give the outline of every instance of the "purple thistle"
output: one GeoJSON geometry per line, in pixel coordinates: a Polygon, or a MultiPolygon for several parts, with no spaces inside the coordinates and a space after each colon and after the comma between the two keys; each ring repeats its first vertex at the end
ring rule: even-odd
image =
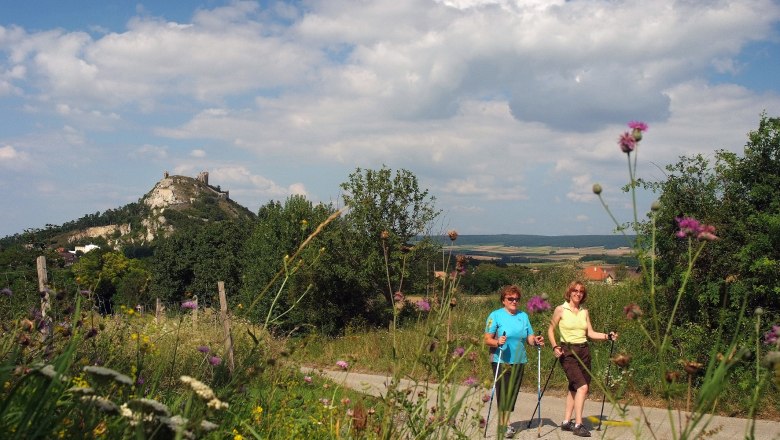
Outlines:
{"type": "Polygon", "coordinates": [[[349,365],[348,362],[347,362],[343,360],[340,360],[336,362],[336,365],[343,370],[344,370],[348,369],[349,365]]]}
{"type": "Polygon", "coordinates": [[[430,311],[431,307],[429,302],[423,299],[416,302],[416,305],[419,311],[426,312],[430,311]]]}
{"type": "Polygon", "coordinates": [[[311,384],[313,380],[311,376],[304,376],[303,380],[308,384],[311,384]]]}
{"type": "Polygon", "coordinates": [[[636,140],[634,136],[629,132],[625,132],[620,136],[618,144],[623,152],[628,154],[633,151],[636,147],[636,140]]]}
{"type": "Polygon", "coordinates": [[[219,365],[222,363],[222,359],[220,357],[216,356],[213,356],[208,359],[210,365],[215,366],[219,365]]]}
{"type": "Polygon", "coordinates": [[[197,308],[197,304],[196,302],[192,300],[189,300],[182,303],[181,306],[183,309],[196,310],[197,308]]]}
{"type": "Polygon", "coordinates": [[[464,356],[465,350],[463,347],[458,347],[454,350],[453,354],[453,358],[456,358],[464,356]]]}
{"type": "Polygon", "coordinates": [[[773,325],[772,329],[764,334],[764,342],[768,345],[773,344],[777,344],[780,337],[780,325],[773,325]]]}
{"type": "Polygon", "coordinates": [[[14,296],[13,295],[13,291],[8,287],[7,287],[0,290],[0,294],[4,295],[8,297],[14,296]]]}
{"type": "Polygon", "coordinates": [[[633,130],[637,130],[641,132],[647,131],[648,127],[649,126],[645,123],[640,121],[630,121],[627,126],[633,130]]]}
{"type": "Polygon", "coordinates": [[[478,380],[474,377],[473,376],[469,376],[468,378],[464,380],[463,384],[466,386],[470,387],[475,386],[478,384],[478,380]]]}
{"type": "Polygon", "coordinates": [[[549,310],[551,306],[548,301],[547,301],[540,296],[536,295],[529,299],[527,303],[527,308],[530,313],[543,312],[549,310]]]}
{"type": "Polygon", "coordinates": [[[714,232],[715,232],[715,227],[711,225],[706,225],[691,217],[678,217],[676,220],[680,229],[677,231],[676,236],[679,238],[685,238],[691,236],[701,240],[713,241],[718,239],[714,232]]]}
{"type": "Polygon", "coordinates": [[[210,348],[207,346],[199,346],[198,348],[197,346],[197,351],[201,352],[201,353],[205,354],[210,352],[210,348]]]}

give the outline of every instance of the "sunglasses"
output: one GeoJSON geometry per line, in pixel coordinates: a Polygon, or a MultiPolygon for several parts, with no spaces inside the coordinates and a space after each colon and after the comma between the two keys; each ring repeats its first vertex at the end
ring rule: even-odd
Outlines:
{"type": "Polygon", "coordinates": [[[510,302],[517,302],[519,301],[519,297],[507,297],[504,299],[510,302]]]}

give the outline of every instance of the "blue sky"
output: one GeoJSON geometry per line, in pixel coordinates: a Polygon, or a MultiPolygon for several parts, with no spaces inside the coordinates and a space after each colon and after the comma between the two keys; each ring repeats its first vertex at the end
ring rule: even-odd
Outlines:
{"type": "MultiPolygon", "coordinates": [[[[626,158],[615,142],[629,120],[645,120],[650,127],[639,148],[639,177],[653,180],[665,177],[659,169],[682,155],[711,154],[718,149],[742,152],[748,131],[756,129],[761,112],[780,117],[780,3],[772,0],[715,1],[543,0],[315,0],[296,2],[177,1],[173,2],[72,1],[8,1],[0,3],[0,202],[3,207],[0,236],[66,221],[133,202],[149,191],[165,172],[193,176],[209,170],[211,183],[229,190],[232,198],[254,211],[266,202],[304,193],[311,201],[340,204],[340,186],[356,168],[408,168],[432,194],[443,214],[435,230],[457,229],[462,234],[608,234],[615,227],[590,190],[595,181],[604,186],[604,198],[621,222],[631,217],[630,199],[619,190],[627,181],[626,158]]],[[[639,212],[644,213],[655,196],[640,193],[639,212]]]]}

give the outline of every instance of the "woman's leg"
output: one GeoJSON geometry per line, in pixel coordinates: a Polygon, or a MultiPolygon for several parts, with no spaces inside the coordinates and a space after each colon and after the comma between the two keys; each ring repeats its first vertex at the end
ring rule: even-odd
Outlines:
{"type": "MultiPolygon", "coordinates": [[[[579,387],[576,391],[576,393],[571,393],[570,392],[570,396],[574,394],[573,399],[573,403],[575,415],[575,423],[578,425],[582,424],[582,416],[583,414],[585,401],[588,393],[588,385],[586,384],[579,387]]],[[[568,408],[568,398],[567,400],[567,410],[568,408]]]]}
{"type": "Polygon", "coordinates": [[[572,419],[572,415],[574,411],[575,403],[575,392],[570,391],[567,395],[566,402],[564,417],[564,422],[567,422],[572,419]]]}

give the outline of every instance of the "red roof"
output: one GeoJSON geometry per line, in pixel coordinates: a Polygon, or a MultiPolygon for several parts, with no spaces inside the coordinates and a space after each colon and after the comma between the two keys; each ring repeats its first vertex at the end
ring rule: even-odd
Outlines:
{"type": "Polygon", "coordinates": [[[603,281],[608,278],[608,274],[601,266],[591,266],[583,269],[583,277],[588,281],[603,281]]]}

